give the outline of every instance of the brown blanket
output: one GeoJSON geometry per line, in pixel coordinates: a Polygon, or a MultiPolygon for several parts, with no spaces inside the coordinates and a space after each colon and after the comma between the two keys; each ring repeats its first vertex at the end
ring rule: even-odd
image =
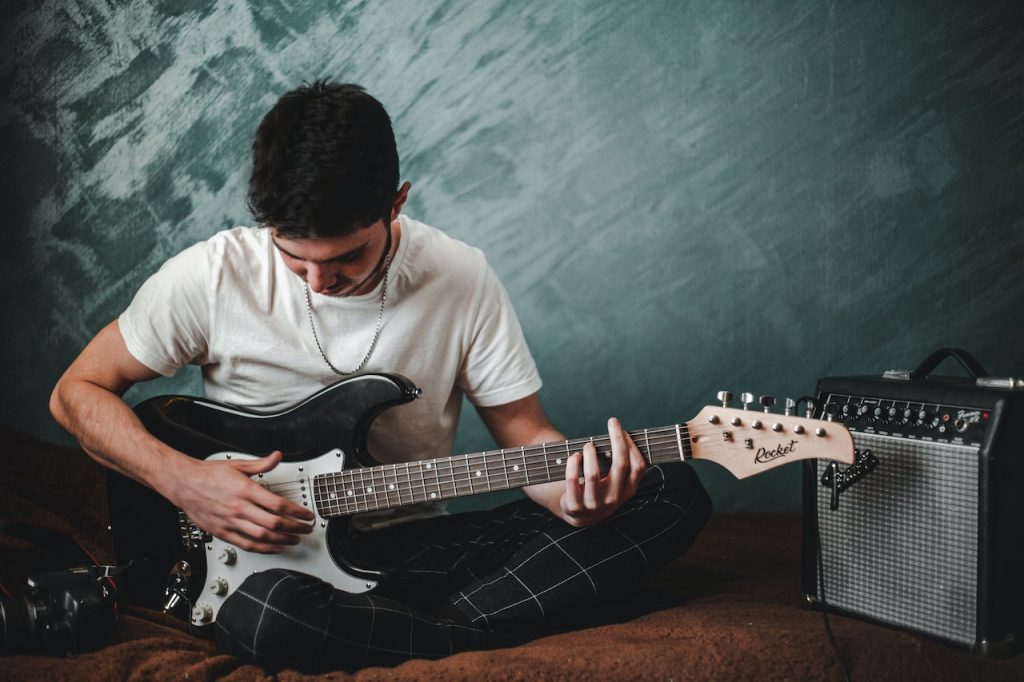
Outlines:
{"type": "MultiPolygon", "coordinates": [[[[586,616],[588,625],[573,631],[547,633],[531,642],[490,651],[464,653],[436,661],[411,661],[393,669],[369,668],[352,675],[336,673],[322,677],[332,679],[628,679],[842,679],[824,630],[821,614],[802,607],[799,585],[800,521],[796,515],[716,515],[690,553],[636,590],[586,616]]],[[[190,636],[180,623],[155,611],[124,607],[108,648],[72,658],[21,655],[0,657],[0,680],[214,679],[252,680],[273,678],[268,672],[216,653],[211,642],[190,636]]],[[[112,550],[106,535],[105,481],[102,470],[78,450],[44,444],[9,429],[1,429],[6,448],[0,522],[22,521],[67,532],[101,561],[112,562],[112,550]]],[[[831,621],[853,679],[1024,680],[1024,655],[1008,660],[985,660],[922,637],[835,615],[831,621]]],[[[38,548],[4,535],[0,539],[0,582],[12,592],[19,587],[12,582],[47,560],[38,548]]],[[[277,678],[291,681],[308,677],[285,670],[277,678]]]]}

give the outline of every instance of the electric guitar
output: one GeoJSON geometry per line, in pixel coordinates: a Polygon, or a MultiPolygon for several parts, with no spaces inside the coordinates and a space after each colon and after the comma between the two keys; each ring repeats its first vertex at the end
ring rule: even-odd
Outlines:
{"type": "MultiPolygon", "coordinates": [[[[386,571],[358,565],[346,555],[347,523],[353,514],[536,484],[564,478],[566,458],[592,441],[603,464],[611,459],[608,435],[397,464],[377,465],[366,450],[367,431],[375,417],[388,408],[414,400],[421,391],[406,378],[392,374],[368,374],[341,380],[285,411],[272,414],[257,413],[203,399],[166,395],[144,401],[134,409],[148,431],[169,445],[196,458],[211,460],[251,459],[274,448],[283,451],[282,462],[270,472],[253,477],[264,487],[314,511],[313,531],[277,555],[243,551],[201,530],[180,510],[151,489],[112,471],[108,480],[111,529],[119,564],[134,563],[122,592],[135,604],[177,612],[199,627],[213,623],[224,600],[253,572],[282,567],[315,575],[343,590],[356,593],[374,590],[387,579],[386,571]]],[[[696,459],[713,460],[741,479],[796,460],[823,458],[854,463],[854,444],[848,431],[839,423],[797,417],[728,407],[729,394],[721,393],[722,405],[705,407],[691,422],[628,432],[649,464],[696,459]]]]}

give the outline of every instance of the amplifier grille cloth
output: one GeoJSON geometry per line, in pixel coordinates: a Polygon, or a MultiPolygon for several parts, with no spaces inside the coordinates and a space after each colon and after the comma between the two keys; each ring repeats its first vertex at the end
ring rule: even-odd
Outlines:
{"type": "MultiPolygon", "coordinates": [[[[872,450],[880,462],[875,470],[842,494],[838,511],[829,510],[830,491],[819,485],[817,501],[822,542],[825,589],[828,604],[881,621],[969,645],[976,641],[978,540],[978,448],[854,432],[855,447],[872,450]]],[[[818,482],[828,462],[817,461],[818,482]]]]}

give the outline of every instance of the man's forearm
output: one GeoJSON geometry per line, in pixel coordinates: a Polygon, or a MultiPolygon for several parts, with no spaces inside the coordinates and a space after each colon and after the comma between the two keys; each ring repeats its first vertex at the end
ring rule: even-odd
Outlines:
{"type": "Polygon", "coordinates": [[[135,414],[119,396],[107,389],[83,380],[62,380],[54,389],[50,402],[50,409],[56,421],[76,439],[87,454],[101,464],[138,481],[167,496],[163,489],[168,487],[171,472],[187,458],[149,434],[135,414]]]}

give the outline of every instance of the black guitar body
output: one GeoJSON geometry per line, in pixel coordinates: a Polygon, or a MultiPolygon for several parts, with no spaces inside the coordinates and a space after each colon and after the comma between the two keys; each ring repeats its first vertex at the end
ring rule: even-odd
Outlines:
{"type": "MultiPolygon", "coordinates": [[[[375,465],[366,448],[367,431],[375,418],[386,409],[415,399],[421,392],[410,380],[395,374],[365,374],[334,383],[287,411],[269,414],[255,412],[203,399],[183,396],[163,396],[143,401],[134,410],[148,431],[169,446],[200,460],[216,453],[232,452],[262,455],[281,449],[284,462],[299,462],[315,458],[337,447],[343,451],[345,468],[375,465]]],[[[122,594],[133,604],[153,608],[163,608],[171,570],[189,575],[178,578],[177,588],[193,596],[205,588],[207,568],[204,535],[186,520],[176,507],[151,489],[112,471],[108,477],[108,500],[112,534],[118,564],[134,563],[126,575],[122,594]]],[[[384,577],[380,570],[366,570],[353,565],[344,549],[348,516],[332,520],[328,529],[332,559],[353,576],[379,581],[384,577]]]]}

